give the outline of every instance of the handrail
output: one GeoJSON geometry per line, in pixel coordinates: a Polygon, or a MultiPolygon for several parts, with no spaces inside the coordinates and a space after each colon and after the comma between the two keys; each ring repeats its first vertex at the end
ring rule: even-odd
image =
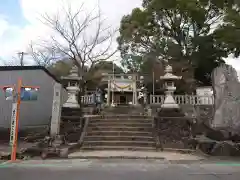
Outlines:
{"type": "Polygon", "coordinates": [[[85,122],[82,133],[81,134],[80,138],[78,142],[78,143],[82,145],[84,138],[86,134],[87,129],[89,124],[89,119],[91,118],[87,117],[85,118],[85,122]]]}
{"type": "Polygon", "coordinates": [[[158,128],[157,119],[155,118],[154,117],[152,123],[153,133],[153,137],[155,138],[156,148],[157,152],[160,147],[161,151],[163,150],[162,143],[161,145],[160,138],[158,132],[158,128]]]}

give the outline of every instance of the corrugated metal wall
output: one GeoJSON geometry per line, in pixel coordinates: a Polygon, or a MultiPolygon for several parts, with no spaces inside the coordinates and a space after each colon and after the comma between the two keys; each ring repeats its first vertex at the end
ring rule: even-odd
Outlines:
{"type": "MultiPolygon", "coordinates": [[[[0,86],[16,84],[19,77],[22,77],[23,85],[30,86],[38,86],[40,87],[38,95],[38,100],[30,102],[22,102],[20,108],[20,113],[19,128],[24,129],[30,126],[38,126],[45,125],[49,124],[52,110],[53,92],[53,88],[56,81],[49,76],[45,71],[41,70],[14,70],[12,71],[0,71],[0,86]]],[[[12,105],[12,101],[6,101],[5,96],[2,90],[0,90],[0,128],[9,128],[10,124],[12,105]]]]}

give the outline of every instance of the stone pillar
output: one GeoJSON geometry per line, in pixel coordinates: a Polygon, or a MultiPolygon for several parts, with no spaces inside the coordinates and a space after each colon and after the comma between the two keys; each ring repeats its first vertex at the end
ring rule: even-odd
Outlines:
{"type": "Polygon", "coordinates": [[[134,84],[135,80],[134,82],[134,77],[132,77],[132,93],[133,91],[132,96],[132,105],[135,105],[136,104],[135,95],[135,82],[134,84]]]}
{"type": "Polygon", "coordinates": [[[135,95],[133,90],[132,103],[132,105],[135,105],[135,95]]]}
{"type": "Polygon", "coordinates": [[[52,107],[52,111],[51,124],[51,128],[50,132],[51,136],[53,136],[59,134],[60,130],[61,111],[61,102],[62,92],[62,88],[61,84],[57,83],[54,86],[53,102],[52,107]]]}
{"type": "Polygon", "coordinates": [[[109,76],[108,82],[108,86],[107,99],[107,106],[110,106],[110,97],[111,93],[110,95],[111,82],[110,78],[109,76]]]}
{"type": "Polygon", "coordinates": [[[133,75],[133,105],[138,105],[138,104],[137,95],[138,97],[137,92],[137,79],[136,75],[133,75]]]}

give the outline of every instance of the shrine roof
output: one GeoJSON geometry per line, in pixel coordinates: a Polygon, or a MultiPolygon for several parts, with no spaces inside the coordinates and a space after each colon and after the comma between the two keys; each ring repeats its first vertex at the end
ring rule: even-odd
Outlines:
{"type": "Polygon", "coordinates": [[[160,76],[160,79],[168,80],[166,79],[173,80],[182,79],[182,76],[178,76],[174,75],[171,73],[167,73],[163,76],[160,76]]]}

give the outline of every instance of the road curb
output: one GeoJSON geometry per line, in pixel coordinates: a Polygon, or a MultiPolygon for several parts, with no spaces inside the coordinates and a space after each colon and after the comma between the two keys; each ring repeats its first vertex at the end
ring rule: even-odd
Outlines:
{"type": "Polygon", "coordinates": [[[163,157],[147,157],[131,156],[77,156],[75,157],[68,157],[68,159],[143,159],[147,160],[145,159],[150,160],[167,160],[163,157]]]}

